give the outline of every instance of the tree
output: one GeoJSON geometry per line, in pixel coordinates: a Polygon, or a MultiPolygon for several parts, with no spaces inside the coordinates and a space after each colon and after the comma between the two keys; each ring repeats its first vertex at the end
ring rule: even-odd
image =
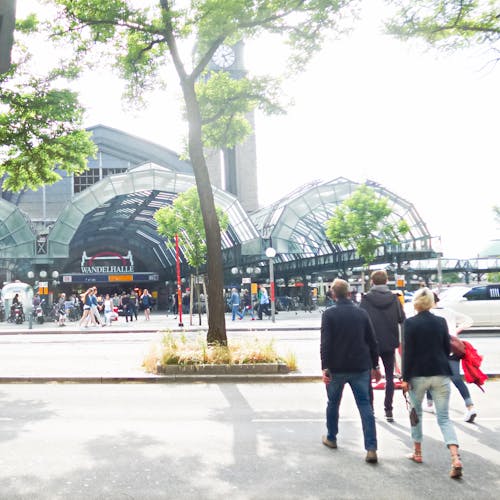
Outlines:
{"type": "MultiPolygon", "coordinates": [[[[179,239],[179,243],[183,248],[188,264],[195,269],[195,275],[197,276],[199,272],[199,268],[206,263],[207,248],[206,241],[206,237],[201,210],[199,197],[196,188],[191,188],[178,196],[171,205],[160,208],[154,215],[154,217],[158,224],[158,233],[163,236],[167,237],[167,245],[173,246],[172,238],[176,233],[179,239]]],[[[222,231],[226,230],[229,224],[228,216],[220,207],[216,207],[217,218],[222,231]]]]}
{"type": "Polygon", "coordinates": [[[332,217],[325,222],[326,235],[332,243],[355,248],[366,267],[375,260],[376,251],[380,246],[397,243],[398,239],[409,231],[409,227],[406,221],[402,219],[395,223],[390,224],[389,217],[392,213],[388,198],[378,195],[373,189],[363,184],[354,193],[335,209],[332,217]]]}
{"type": "Polygon", "coordinates": [[[280,110],[276,101],[275,82],[269,79],[241,77],[240,82],[224,79],[220,73],[207,73],[207,66],[221,44],[234,44],[241,40],[260,36],[265,32],[280,35],[287,40],[292,50],[291,65],[298,70],[321,46],[325,33],[332,33],[341,20],[339,12],[355,0],[275,0],[271,1],[229,0],[201,0],[177,3],[167,0],[136,2],[124,0],[51,0],[61,8],[53,33],[74,41],[79,60],[98,45],[110,48],[109,56],[128,83],[128,96],[135,100],[144,95],[144,90],[157,85],[168,58],[171,62],[181,87],[188,125],[188,152],[193,167],[207,239],[209,315],[207,342],[227,343],[224,313],[222,252],[220,230],[203,149],[203,145],[224,147],[241,141],[250,128],[244,125],[243,112],[258,105],[269,111],[280,110]],[[210,79],[219,76],[220,83],[210,79]]]}
{"type": "Polygon", "coordinates": [[[494,206],[493,209],[495,215],[495,219],[498,224],[500,224],[500,206],[494,206]]]}
{"type": "Polygon", "coordinates": [[[83,111],[74,92],[60,87],[61,77],[69,77],[71,73],[60,68],[50,71],[46,74],[35,76],[27,73],[30,57],[20,44],[23,32],[31,34],[38,28],[33,18],[17,22],[16,45],[13,54],[14,61],[9,70],[0,76],[0,167],[1,187],[5,190],[18,191],[25,188],[35,190],[43,185],[54,183],[61,178],[55,169],[78,174],[87,169],[87,158],[95,154],[96,148],[88,133],[81,128],[83,111]]]}
{"type": "Polygon", "coordinates": [[[396,15],[387,25],[389,32],[403,39],[419,37],[438,47],[453,48],[458,48],[474,44],[490,45],[492,49],[498,52],[500,49],[496,45],[500,39],[500,7],[498,1],[478,0],[392,0],[399,7],[396,15]]]}
{"type": "Polygon", "coordinates": [[[457,272],[450,272],[443,275],[443,284],[448,284],[463,283],[463,275],[457,272]]]}

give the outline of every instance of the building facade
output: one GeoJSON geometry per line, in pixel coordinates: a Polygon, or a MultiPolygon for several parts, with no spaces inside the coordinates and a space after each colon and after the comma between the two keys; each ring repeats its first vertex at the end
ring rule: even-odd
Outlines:
{"type": "MultiPolygon", "coordinates": [[[[16,280],[45,285],[51,290],[77,291],[95,283],[103,291],[113,292],[136,287],[152,289],[161,301],[171,293],[175,279],[175,253],[171,238],[164,239],[157,232],[153,215],[159,208],[172,203],[179,194],[195,185],[192,167],[171,150],[115,129],[99,125],[89,129],[98,148],[97,158],[89,160],[89,169],[81,175],[67,175],[61,171],[61,181],[36,191],[0,192],[0,280],[5,283],[16,280]]],[[[227,285],[241,284],[240,278],[246,277],[255,280],[268,280],[268,263],[264,250],[271,245],[276,249],[275,268],[283,287],[291,286],[308,276],[323,276],[326,281],[359,264],[354,250],[333,246],[326,237],[323,225],[338,205],[360,185],[341,177],[330,181],[306,185],[268,207],[248,213],[235,194],[213,186],[215,203],[229,215],[229,227],[222,236],[224,266],[227,285]]],[[[379,262],[393,262],[433,256],[432,239],[413,206],[373,182],[372,187],[383,196],[391,196],[395,218],[403,218],[410,223],[412,237],[398,245],[380,250],[379,262]]],[[[190,273],[181,249],[182,275],[187,278],[190,273]]]]}

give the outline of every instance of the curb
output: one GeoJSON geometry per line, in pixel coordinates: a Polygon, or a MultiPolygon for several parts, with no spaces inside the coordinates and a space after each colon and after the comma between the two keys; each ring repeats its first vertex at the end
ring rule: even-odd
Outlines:
{"type": "MultiPolygon", "coordinates": [[[[174,375],[152,376],[79,376],[56,376],[0,377],[0,384],[48,384],[52,383],[61,384],[140,384],[147,383],[152,384],[185,383],[285,383],[297,383],[322,382],[322,375],[304,374],[291,374],[261,374],[239,375],[230,374],[216,375],[186,375],[178,374],[174,375]]],[[[500,373],[494,374],[487,374],[488,380],[493,381],[500,380],[500,373]]]]}
{"type": "Polygon", "coordinates": [[[106,377],[80,376],[82,377],[62,376],[49,377],[45,376],[19,377],[0,377],[0,384],[17,384],[21,383],[30,384],[68,383],[69,384],[116,384],[139,383],[159,384],[164,383],[258,383],[292,382],[296,383],[301,382],[310,382],[321,381],[322,377],[317,375],[299,374],[262,374],[240,375],[185,375],[177,374],[175,375],[153,376],[128,376],[118,377],[112,376],[106,377]]]}
{"type": "MultiPolygon", "coordinates": [[[[60,330],[62,329],[46,329],[40,330],[36,329],[8,330],[0,330],[0,335],[59,335],[70,334],[75,335],[112,334],[158,333],[172,332],[179,333],[183,333],[187,332],[194,333],[206,333],[208,327],[176,327],[174,328],[142,328],[137,330],[115,329],[98,329],[92,330],[70,329],[60,330]]],[[[226,331],[231,333],[244,332],[262,332],[285,331],[307,331],[320,330],[320,327],[291,326],[269,327],[254,328],[227,328],[226,331]]]]}

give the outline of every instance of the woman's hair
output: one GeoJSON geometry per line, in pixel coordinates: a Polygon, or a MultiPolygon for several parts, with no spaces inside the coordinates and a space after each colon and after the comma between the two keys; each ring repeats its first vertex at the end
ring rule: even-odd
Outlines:
{"type": "Polygon", "coordinates": [[[430,310],[435,305],[434,294],[428,287],[424,287],[415,292],[413,299],[413,304],[415,309],[420,312],[430,310]]]}

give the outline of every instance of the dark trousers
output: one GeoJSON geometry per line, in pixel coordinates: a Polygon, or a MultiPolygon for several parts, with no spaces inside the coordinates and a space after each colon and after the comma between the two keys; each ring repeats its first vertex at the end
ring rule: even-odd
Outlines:
{"type": "Polygon", "coordinates": [[[269,310],[269,304],[260,304],[258,311],[258,315],[259,319],[262,319],[262,315],[263,313],[267,315],[265,316],[270,316],[271,314],[269,310]]]}
{"type": "MultiPolygon", "coordinates": [[[[395,354],[394,350],[388,352],[384,352],[379,355],[382,361],[384,367],[385,379],[385,388],[384,411],[393,411],[394,381],[394,376],[395,354]]],[[[373,408],[373,389],[370,382],[370,400],[373,408]]]]}

